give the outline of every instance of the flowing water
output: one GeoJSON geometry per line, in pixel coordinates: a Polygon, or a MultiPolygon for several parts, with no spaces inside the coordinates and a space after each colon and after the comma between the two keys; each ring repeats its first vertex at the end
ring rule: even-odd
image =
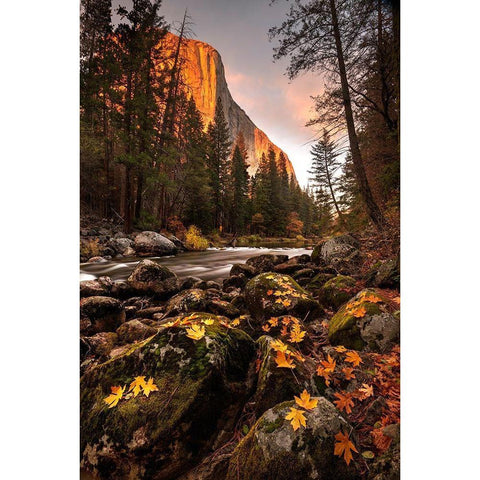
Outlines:
{"type": "MultiPolygon", "coordinates": [[[[220,281],[228,277],[231,266],[235,263],[244,263],[249,258],[256,255],[271,253],[276,254],[284,254],[290,257],[303,254],[310,254],[311,250],[307,248],[264,248],[238,247],[236,248],[211,249],[201,252],[184,252],[175,256],[161,257],[150,257],[150,259],[169,268],[176,273],[179,278],[184,278],[188,276],[194,276],[206,280],[220,281]]],[[[115,259],[101,263],[81,263],[80,268],[80,280],[88,280],[97,278],[101,276],[108,276],[115,280],[125,280],[141,259],[136,257],[124,257],[120,259],[115,259]]]]}

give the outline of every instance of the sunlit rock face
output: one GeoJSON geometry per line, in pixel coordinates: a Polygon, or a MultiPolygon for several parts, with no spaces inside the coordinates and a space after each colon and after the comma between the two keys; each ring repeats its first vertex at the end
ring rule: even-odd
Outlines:
{"type": "MultiPolygon", "coordinates": [[[[233,99],[229,91],[225,75],[224,67],[219,53],[211,46],[203,42],[191,39],[184,39],[182,43],[181,54],[183,61],[183,79],[194,99],[198,108],[202,114],[206,125],[213,120],[217,98],[221,98],[226,118],[234,141],[239,133],[243,132],[248,155],[249,173],[254,174],[258,167],[263,153],[268,154],[269,148],[274,150],[277,157],[282,150],[270,141],[266,134],[255,125],[244,111],[233,99]]],[[[286,159],[287,172],[295,178],[295,173],[287,154],[283,152],[286,159]]],[[[171,44],[173,49],[177,46],[178,38],[172,34],[168,34],[166,41],[171,44]]]]}

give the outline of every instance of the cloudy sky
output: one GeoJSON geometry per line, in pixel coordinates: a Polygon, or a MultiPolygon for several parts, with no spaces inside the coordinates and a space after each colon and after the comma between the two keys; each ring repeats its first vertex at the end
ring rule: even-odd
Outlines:
{"type": "MultiPolygon", "coordinates": [[[[234,99],[246,112],[255,124],[267,134],[271,140],[287,153],[293,164],[299,181],[302,185],[306,185],[310,166],[310,146],[306,143],[311,141],[315,134],[314,129],[303,127],[312,114],[312,101],[309,96],[319,93],[322,87],[322,79],[309,73],[290,82],[284,74],[287,64],[285,60],[273,63],[273,52],[274,42],[269,42],[267,34],[269,27],[280,24],[290,4],[284,0],[278,0],[274,5],[269,6],[270,0],[164,0],[161,10],[168,23],[180,22],[186,7],[194,23],[192,27],[197,39],[209,43],[220,52],[225,68],[227,83],[234,99]]],[[[125,0],[117,0],[112,3],[127,6],[129,2],[125,0]]]]}

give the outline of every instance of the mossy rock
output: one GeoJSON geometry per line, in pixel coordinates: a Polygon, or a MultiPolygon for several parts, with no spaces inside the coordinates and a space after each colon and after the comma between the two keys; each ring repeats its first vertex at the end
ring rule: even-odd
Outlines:
{"type": "Polygon", "coordinates": [[[171,298],[166,305],[165,312],[165,316],[172,315],[177,315],[181,313],[185,313],[197,311],[204,311],[207,304],[207,296],[204,290],[198,289],[189,289],[181,292],[171,298]]]}
{"type": "Polygon", "coordinates": [[[317,291],[329,280],[335,277],[335,274],[329,273],[319,273],[313,277],[306,287],[307,290],[312,292],[317,291]]]}
{"type": "Polygon", "coordinates": [[[284,419],[292,407],[297,407],[293,401],[282,402],[264,413],[234,451],[230,461],[226,480],[246,479],[251,480],[333,479],[340,480],[356,480],[360,478],[353,461],[348,467],[342,458],[334,455],[335,435],[343,430],[350,432],[351,428],[332,403],[322,397],[317,397],[318,403],[315,409],[305,412],[306,428],[302,427],[294,431],[290,421],[284,419]]]}
{"type": "Polygon", "coordinates": [[[240,330],[226,327],[224,321],[212,314],[198,313],[189,316],[192,322],[204,326],[206,335],[198,341],[187,337],[186,326],[161,327],[157,334],[125,350],[119,356],[88,370],[81,379],[81,447],[83,467],[103,479],[151,479],[172,479],[191,468],[212,446],[218,431],[232,432],[237,417],[250,391],[245,386],[247,372],[255,350],[254,343],[248,335],[240,330]],[[153,377],[159,390],[151,393],[148,398],[142,394],[128,399],[123,399],[113,408],[108,408],[103,399],[110,394],[110,386],[129,386],[136,376],[153,377]]]}
{"type": "Polygon", "coordinates": [[[256,273],[267,272],[273,270],[274,266],[288,261],[288,255],[265,254],[261,254],[247,259],[246,264],[253,267],[256,273]]]}
{"type": "Polygon", "coordinates": [[[393,315],[389,310],[386,299],[378,289],[365,289],[360,292],[347,303],[342,306],[329,323],[328,337],[331,345],[343,345],[348,348],[358,350],[368,350],[378,352],[384,352],[390,350],[395,344],[399,342],[400,328],[399,318],[393,315]],[[360,316],[355,316],[353,311],[358,309],[364,309],[364,314],[360,316]],[[381,301],[373,302],[366,300],[371,294],[381,301]]]}
{"type": "Polygon", "coordinates": [[[310,321],[322,314],[323,310],[318,302],[304,289],[294,280],[289,276],[272,272],[268,272],[256,276],[247,283],[244,294],[247,307],[252,316],[258,320],[263,320],[271,317],[285,315],[292,315],[310,321]]]}
{"type": "Polygon", "coordinates": [[[312,395],[318,395],[318,391],[314,380],[315,370],[315,362],[306,356],[304,363],[293,358],[295,366],[293,370],[286,368],[279,368],[275,361],[276,352],[271,348],[271,343],[274,339],[269,336],[262,336],[256,341],[260,351],[260,366],[258,374],[256,391],[253,400],[255,403],[255,411],[258,416],[262,414],[267,410],[277,404],[290,399],[299,394],[305,389],[312,395]]]}
{"type": "Polygon", "coordinates": [[[356,280],[350,276],[338,275],[331,278],[323,285],[318,292],[318,299],[321,304],[326,307],[331,307],[335,309],[339,308],[342,304],[346,302],[351,298],[352,294],[354,294],[360,289],[356,288],[356,280]]]}

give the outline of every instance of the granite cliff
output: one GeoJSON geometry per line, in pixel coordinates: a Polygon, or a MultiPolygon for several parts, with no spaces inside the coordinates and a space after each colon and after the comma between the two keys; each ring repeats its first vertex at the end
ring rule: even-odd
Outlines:
{"type": "MultiPolygon", "coordinates": [[[[217,50],[207,43],[191,39],[184,39],[182,43],[181,54],[183,62],[183,80],[194,99],[198,108],[202,114],[206,125],[213,120],[217,100],[220,96],[224,108],[224,112],[232,135],[233,141],[241,131],[243,133],[248,154],[249,174],[256,173],[263,152],[267,154],[270,148],[274,150],[277,156],[282,150],[270,141],[267,135],[255,125],[242,108],[233,100],[226,81],[225,72],[221,57],[217,50]]],[[[294,169],[287,154],[283,152],[286,160],[288,174],[296,180],[294,169]]],[[[168,39],[174,46],[178,41],[178,37],[168,33],[168,39]]]]}

